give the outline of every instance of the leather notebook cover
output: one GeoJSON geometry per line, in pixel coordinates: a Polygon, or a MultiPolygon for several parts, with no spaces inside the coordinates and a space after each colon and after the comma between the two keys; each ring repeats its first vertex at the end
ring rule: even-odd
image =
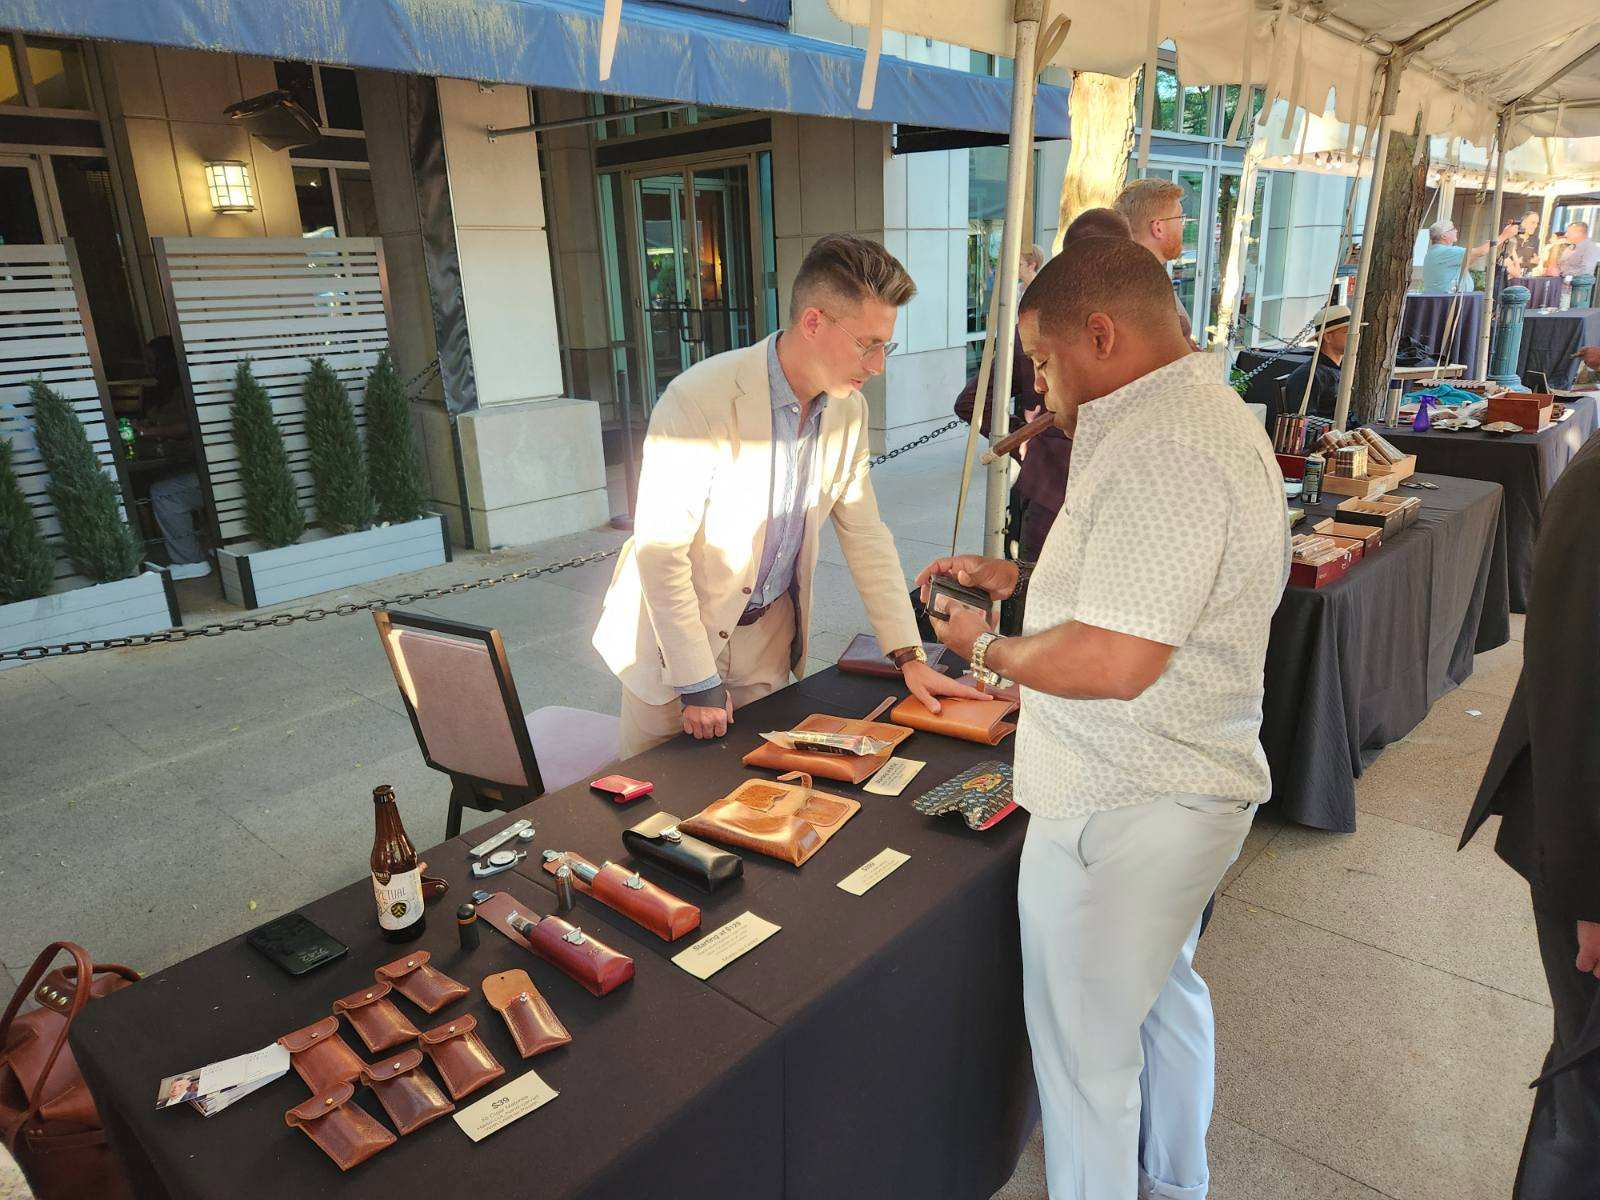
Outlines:
{"type": "Polygon", "coordinates": [[[743,876],[743,860],[733,852],[714,846],[679,829],[679,817],[661,811],[627,830],[622,835],[624,846],[636,857],[660,866],[708,893],[743,876]]]}
{"type": "Polygon", "coordinates": [[[811,714],[792,728],[800,730],[824,733],[860,734],[892,743],[887,749],[875,755],[840,754],[806,750],[787,750],[764,740],[743,758],[744,765],[781,772],[804,772],[813,776],[851,784],[860,784],[882,767],[894,753],[899,744],[911,736],[912,731],[905,727],[866,719],[844,718],[826,714],[811,714]]]}
{"type": "MultiPolygon", "coordinates": [[[[837,661],[838,668],[844,672],[896,679],[901,677],[900,668],[887,658],[876,638],[869,634],[857,634],[837,661]]],[[[928,658],[928,665],[937,671],[948,674],[948,668],[944,660],[949,653],[948,648],[939,643],[921,643],[928,658]]]]}
{"type": "Polygon", "coordinates": [[[969,700],[940,697],[941,712],[935,715],[914,697],[909,697],[897,705],[890,714],[890,721],[915,729],[988,745],[997,745],[1016,729],[1016,724],[1006,721],[1020,706],[1014,701],[1005,699],[969,700]]]}
{"type": "Polygon", "coordinates": [[[354,1092],[353,1084],[346,1082],[320,1092],[284,1114],[286,1126],[301,1128],[345,1172],[397,1141],[396,1137],[365,1111],[351,1102],[354,1092]]]}
{"type": "Polygon", "coordinates": [[[516,969],[491,975],[483,980],[482,987],[489,1004],[501,1014],[522,1057],[529,1058],[569,1043],[573,1038],[524,970],[516,969]]]}
{"type": "MultiPolygon", "coordinates": [[[[700,926],[701,909],[614,863],[606,863],[599,871],[593,884],[586,882],[574,871],[572,877],[573,888],[593,897],[666,941],[674,941],[700,926]]],[[[580,855],[568,851],[564,856],[568,862],[592,866],[596,865],[580,855]]],[[[543,869],[553,877],[562,863],[562,859],[543,862],[543,869]]]]}
{"type": "Polygon", "coordinates": [[[861,807],[854,799],[814,791],[809,774],[793,773],[774,781],[747,781],[682,824],[684,831],[761,853],[800,866],[811,858],[861,807]]]}
{"type": "Polygon", "coordinates": [[[478,915],[514,942],[525,946],[596,996],[604,996],[632,978],[634,973],[633,959],[556,916],[541,917],[532,907],[500,891],[477,906],[478,915]],[[514,912],[535,923],[532,934],[525,936],[511,926],[509,918],[514,912]]]}

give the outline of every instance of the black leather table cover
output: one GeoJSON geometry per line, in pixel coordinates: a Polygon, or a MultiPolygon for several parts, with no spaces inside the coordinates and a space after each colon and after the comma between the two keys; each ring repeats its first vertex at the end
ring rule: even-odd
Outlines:
{"type": "MultiPolygon", "coordinates": [[[[1354,781],[1384,747],[1419,725],[1432,704],[1471,675],[1474,653],[1490,650],[1509,639],[1505,528],[1500,486],[1479,481],[1426,476],[1439,491],[1399,490],[1396,495],[1420,497],[1424,508],[1416,524],[1392,538],[1340,579],[1319,589],[1289,586],[1275,615],[1267,655],[1262,742],[1272,770],[1275,813],[1304,824],[1339,832],[1353,831],[1356,819],[1354,781]]],[[[1295,529],[1305,533],[1343,497],[1328,494],[1320,505],[1305,505],[1308,519],[1295,529]]]]}
{"type": "Polygon", "coordinates": [[[1383,434],[1399,448],[1418,457],[1418,469],[1430,473],[1497,482],[1504,488],[1510,605],[1512,612],[1524,613],[1531,587],[1533,555],[1544,499],[1568,463],[1597,428],[1597,398],[1588,396],[1566,401],[1574,415],[1535,434],[1516,434],[1498,438],[1478,431],[1454,432],[1431,430],[1419,433],[1408,426],[1382,429],[1383,434]]]}
{"type": "MultiPolygon", "coordinates": [[[[385,1197],[530,1195],[625,1200],[731,1196],[782,1197],[782,1054],[771,1026],[672,966],[626,931],[606,929],[601,938],[636,960],[635,979],[600,999],[481,922],[480,948],[462,958],[453,913],[476,886],[510,891],[542,914],[554,910],[548,893],[510,872],[475,882],[459,845],[428,850],[429,871],[449,878],[450,892],[428,909],[428,929],[419,941],[397,947],[378,938],[370,882],[365,879],[304,908],[303,913],[351,948],[342,960],[292,980],[237,937],[86,1007],[73,1027],[71,1048],[96,1095],[114,1145],[134,1175],[139,1196],[235,1200],[338,1195],[385,1197]],[[458,1111],[532,1068],[561,1095],[475,1145],[448,1116],[408,1136],[345,1174],[282,1114],[310,1094],[294,1071],[208,1120],[186,1105],[156,1111],[155,1086],[166,1075],[253,1050],[330,1013],[332,1001],[372,981],[374,968],[414,949],[431,950],[433,964],[474,991],[430,1018],[402,998],[395,1002],[423,1030],[467,1012],[507,1074],[457,1104],[458,1111]],[[516,967],[525,969],[574,1037],[571,1044],[524,1062],[479,986],[486,975],[516,967]]],[[[370,1089],[357,1088],[358,1103],[393,1131],[370,1089]]],[[[342,1019],[340,1035],[364,1060],[376,1060],[342,1019]]],[[[362,797],[337,797],[330,803],[359,803],[362,797]]]]}
{"type": "Polygon", "coordinates": [[[1475,362],[1483,307],[1483,295],[1476,292],[1455,293],[1408,293],[1405,298],[1399,336],[1413,338],[1431,351],[1436,361],[1445,365],[1462,364],[1470,366],[1475,362]]]}
{"type": "Polygon", "coordinates": [[[1600,307],[1542,312],[1529,311],[1525,315],[1516,371],[1527,388],[1542,388],[1541,376],[1547,377],[1550,388],[1569,388],[1575,379],[1579,364],[1574,356],[1581,347],[1600,345],[1600,307]]]}

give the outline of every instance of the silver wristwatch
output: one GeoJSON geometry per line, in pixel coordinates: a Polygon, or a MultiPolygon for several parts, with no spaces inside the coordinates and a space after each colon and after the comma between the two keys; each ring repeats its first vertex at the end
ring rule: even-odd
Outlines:
{"type": "Polygon", "coordinates": [[[990,688],[997,688],[1003,686],[1004,681],[999,674],[985,665],[985,656],[990,645],[1000,639],[998,634],[991,632],[984,632],[978,636],[974,642],[969,661],[971,672],[980,685],[990,688]]]}

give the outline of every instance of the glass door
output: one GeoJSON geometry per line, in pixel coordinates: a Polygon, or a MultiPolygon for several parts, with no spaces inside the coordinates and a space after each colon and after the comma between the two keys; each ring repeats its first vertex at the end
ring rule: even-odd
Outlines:
{"type": "Polygon", "coordinates": [[[0,154],[0,244],[12,245],[53,243],[56,239],[39,160],[31,155],[0,154]]]}

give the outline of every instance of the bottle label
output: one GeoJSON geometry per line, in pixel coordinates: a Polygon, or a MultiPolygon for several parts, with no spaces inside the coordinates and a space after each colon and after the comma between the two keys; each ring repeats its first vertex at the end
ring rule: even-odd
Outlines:
{"type": "Polygon", "coordinates": [[[387,884],[382,883],[375,874],[372,878],[380,926],[387,931],[406,929],[421,917],[423,910],[423,899],[421,883],[421,871],[419,867],[409,871],[392,875],[387,884]]]}

